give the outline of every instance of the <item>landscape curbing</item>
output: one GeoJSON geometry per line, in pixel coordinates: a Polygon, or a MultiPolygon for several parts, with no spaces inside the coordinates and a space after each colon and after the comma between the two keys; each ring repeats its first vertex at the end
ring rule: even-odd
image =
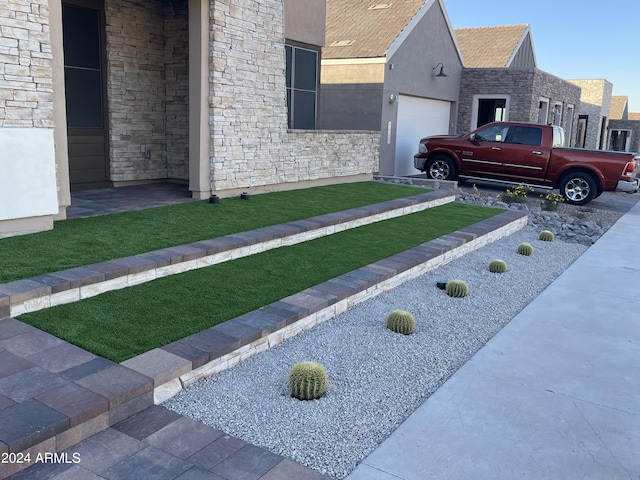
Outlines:
{"type": "MultiPolygon", "coordinates": [[[[215,374],[342,312],[356,304],[518,230],[527,224],[527,214],[520,211],[506,211],[478,223],[335,278],[216,326],[117,364],[84,351],[10,317],[3,319],[3,340],[18,335],[37,352],[28,358],[40,357],[38,367],[24,370],[25,375],[37,369],[42,377],[43,388],[49,388],[48,382],[58,382],[50,392],[22,401],[14,402],[0,411],[0,422],[11,427],[10,438],[0,439],[0,451],[5,452],[59,452],[140,412],[164,401],[200,379],[215,374]],[[52,367],[56,361],[57,349],[70,349],[68,365],[52,367]],[[78,411],[64,411],[62,398],[76,399],[78,411]],[[91,356],[89,361],[81,353],[91,356]]],[[[4,361],[20,362],[20,353],[7,343],[7,350],[0,353],[4,361]]],[[[244,235],[236,241],[246,242],[243,248],[255,246],[260,235],[244,235]]],[[[194,255],[193,246],[172,248],[173,252],[184,257],[194,255]]],[[[318,230],[317,221],[294,222],[299,229],[318,230]]],[[[289,228],[269,228],[269,235],[278,235],[289,228]]],[[[9,307],[8,294],[0,297],[0,306],[9,307]]],[[[143,260],[129,262],[134,270],[144,264],[143,260]]],[[[331,214],[331,222],[347,216],[331,214]]],[[[0,401],[8,399],[0,387],[0,401]]],[[[105,270],[121,271],[121,265],[114,269],[109,265],[105,270]]],[[[412,205],[402,205],[399,209],[406,211],[412,205]]],[[[350,212],[357,217],[365,212],[350,212]]],[[[212,241],[199,242],[211,246],[212,241]]],[[[233,243],[227,238],[225,245],[233,243]]]]}
{"type": "Polygon", "coordinates": [[[205,267],[284,246],[288,246],[357,227],[417,212],[452,202],[456,199],[452,192],[432,191],[339,212],[332,213],[212,239],[107,261],[16,281],[0,284],[0,318],[19,315],[85,299],[109,291],[137,285],[170,275],[205,267]]]}
{"type": "Polygon", "coordinates": [[[343,312],[355,305],[519,230],[527,224],[527,213],[519,211],[507,211],[496,216],[335,278],[228,321],[123,362],[121,364],[154,380],[154,404],[162,403],[197,381],[224,371],[242,361],[343,312]]]}

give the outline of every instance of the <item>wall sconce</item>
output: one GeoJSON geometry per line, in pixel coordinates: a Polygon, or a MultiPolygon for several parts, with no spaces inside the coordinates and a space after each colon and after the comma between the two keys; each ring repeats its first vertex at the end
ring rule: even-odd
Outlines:
{"type": "Polygon", "coordinates": [[[389,103],[394,104],[395,102],[395,104],[399,103],[399,99],[398,95],[390,94],[389,99],[389,103]]]}
{"type": "Polygon", "coordinates": [[[434,73],[433,74],[434,77],[448,77],[448,75],[444,73],[444,66],[442,62],[439,62],[433,69],[434,73]],[[437,74],[436,71],[439,67],[439,71],[437,74]]]}

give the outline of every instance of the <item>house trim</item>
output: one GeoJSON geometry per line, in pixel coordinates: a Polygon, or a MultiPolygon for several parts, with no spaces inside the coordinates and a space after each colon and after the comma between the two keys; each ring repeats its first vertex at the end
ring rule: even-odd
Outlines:
{"type": "Polygon", "coordinates": [[[200,0],[189,0],[188,4],[189,38],[189,187],[193,198],[200,199],[208,198],[211,194],[210,139],[211,135],[209,121],[210,116],[209,101],[210,86],[209,81],[209,2],[200,0]]]}
{"type": "Polygon", "coordinates": [[[321,59],[322,65],[331,66],[351,65],[358,64],[383,64],[387,63],[387,57],[371,57],[369,58],[358,58],[336,59],[321,59]]]}
{"type": "Polygon", "coordinates": [[[71,204],[70,183],[66,109],[65,92],[64,58],[63,51],[62,0],[54,0],[49,3],[50,14],[50,37],[52,54],[52,82],[53,94],[52,99],[53,107],[55,157],[58,206],[58,212],[54,220],[61,220],[66,219],[66,210],[71,204]]]}
{"type": "Polygon", "coordinates": [[[472,131],[478,128],[478,120],[479,100],[484,99],[492,99],[505,98],[505,117],[504,121],[509,121],[510,104],[511,100],[511,94],[505,94],[497,93],[495,94],[477,94],[473,95],[473,102],[470,129],[472,131]]]}

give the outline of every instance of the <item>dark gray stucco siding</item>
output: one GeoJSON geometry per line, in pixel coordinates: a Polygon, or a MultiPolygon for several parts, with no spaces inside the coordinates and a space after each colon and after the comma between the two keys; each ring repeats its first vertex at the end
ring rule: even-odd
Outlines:
{"type": "Polygon", "coordinates": [[[381,117],[383,88],[383,84],[366,83],[364,84],[322,84],[319,103],[318,101],[320,124],[320,129],[343,130],[363,130],[378,131],[381,127],[381,117]]]}
{"type": "Polygon", "coordinates": [[[391,95],[408,95],[425,98],[448,101],[452,104],[450,118],[450,132],[455,131],[462,64],[440,5],[436,1],[399,47],[387,59],[382,107],[382,128],[380,155],[380,174],[393,175],[396,145],[395,136],[397,121],[398,104],[387,101],[391,95]],[[437,78],[433,76],[433,68],[442,61],[444,67],[444,71],[449,77],[437,78]],[[392,136],[389,141],[386,133],[390,121],[392,136]]]}

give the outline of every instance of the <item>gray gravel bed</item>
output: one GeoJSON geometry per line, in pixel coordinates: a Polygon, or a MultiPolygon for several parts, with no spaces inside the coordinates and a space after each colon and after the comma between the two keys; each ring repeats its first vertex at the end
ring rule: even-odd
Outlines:
{"type": "Polygon", "coordinates": [[[358,305],[341,315],[297,336],[218,375],[199,382],[165,403],[166,407],[335,478],[344,478],[465,362],[586,250],[585,246],[574,243],[538,241],[538,231],[526,226],[523,230],[358,305]],[[302,360],[314,360],[324,365],[329,375],[329,387],[325,397],[312,401],[301,401],[291,397],[287,389],[287,376],[292,365],[302,360]],[[408,310],[415,316],[418,327],[414,334],[407,336],[393,333],[384,326],[387,313],[396,308],[408,310]],[[463,279],[470,286],[470,296],[463,298],[450,298],[435,286],[437,281],[447,281],[456,278],[463,279]],[[502,275],[488,272],[488,263],[497,257],[508,262],[509,270],[502,275]],[[517,255],[516,246],[522,242],[532,243],[535,250],[531,257],[517,255]]]}

